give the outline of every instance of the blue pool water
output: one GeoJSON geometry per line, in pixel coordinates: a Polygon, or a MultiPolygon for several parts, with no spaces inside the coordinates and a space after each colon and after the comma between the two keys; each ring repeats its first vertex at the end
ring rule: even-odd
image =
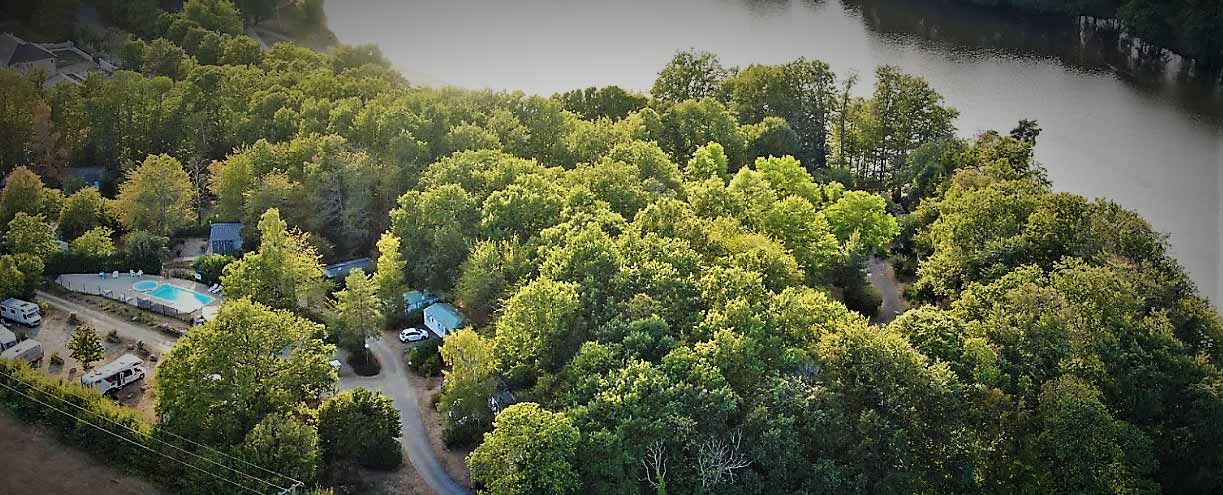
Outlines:
{"type": "Polygon", "coordinates": [[[214,299],[213,297],[167,284],[161,284],[148,294],[154,297],[186,306],[205,305],[212,303],[214,299]]]}
{"type": "Polygon", "coordinates": [[[148,292],[156,289],[159,284],[155,281],[151,280],[143,280],[133,284],[133,289],[137,291],[144,292],[148,292]]]}

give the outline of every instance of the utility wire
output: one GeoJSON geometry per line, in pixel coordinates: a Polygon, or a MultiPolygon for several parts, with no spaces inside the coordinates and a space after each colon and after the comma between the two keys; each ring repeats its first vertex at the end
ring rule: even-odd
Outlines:
{"type": "Polygon", "coordinates": [[[198,471],[242,489],[260,495],[265,495],[263,492],[235,482],[192,464],[154,449],[148,446],[102,427],[87,420],[51,405],[27,394],[1,381],[0,385],[26,398],[97,429],[124,441],[198,471]]]}
{"type": "MultiPolygon", "coordinates": [[[[23,384],[31,389],[38,390],[45,395],[56,399],[63,403],[85,412],[93,415],[105,421],[125,429],[133,433],[168,446],[186,454],[214,465],[257,481],[270,487],[279,489],[280,486],[267,481],[244,472],[225,465],[203,456],[197,454],[143,432],[134,429],[128,426],[114,421],[93,411],[37,388],[26,382],[6,373],[6,377],[23,384]]],[[[214,451],[230,458],[236,459],[220,452],[221,451],[214,451]]],[[[295,482],[297,481],[287,477],[285,478],[295,482]]]]}

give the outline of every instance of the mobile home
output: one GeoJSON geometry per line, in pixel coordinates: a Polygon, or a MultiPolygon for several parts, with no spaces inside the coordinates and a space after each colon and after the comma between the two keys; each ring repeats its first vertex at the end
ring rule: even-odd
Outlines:
{"type": "Polygon", "coordinates": [[[35,304],[31,302],[13,298],[10,298],[0,302],[0,316],[5,319],[32,327],[41,324],[41,317],[40,308],[35,304]]]}
{"type": "Polygon", "coordinates": [[[91,371],[82,376],[81,381],[82,385],[93,388],[106,395],[112,394],[121,388],[145,377],[146,372],[142,365],[143,361],[138,357],[129,353],[121,356],[115,360],[91,371]]]}
{"type": "Polygon", "coordinates": [[[43,350],[40,342],[32,339],[28,339],[17,343],[0,354],[0,359],[11,359],[24,361],[34,366],[38,366],[43,357],[43,350]]]}

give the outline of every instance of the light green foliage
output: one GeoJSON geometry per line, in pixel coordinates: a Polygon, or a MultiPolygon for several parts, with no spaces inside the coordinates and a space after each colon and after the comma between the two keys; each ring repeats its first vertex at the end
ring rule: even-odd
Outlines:
{"type": "Polygon", "coordinates": [[[12,170],[5,178],[4,187],[0,194],[0,221],[6,226],[18,213],[53,215],[58,219],[59,213],[54,204],[53,190],[44,187],[42,179],[32,171],[23,165],[12,170]]]}
{"type": "Polygon", "coordinates": [[[437,404],[437,409],[446,416],[446,441],[450,444],[476,444],[480,439],[480,435],[492,429],[492,412],[488,406],[488,400],[494,389],[494,375],[497,363],[492,341],[481,336],[471,329],[464,329],[447,337],[440,349],[441,357],[450,368],[445,374],[445,384],[437,404]]]}
{"type": "Polygon", "coordinates": [[[276,308],[295,308],[315,297],[323,275],[318,255],[299,233],[289,231],[286,224],[280,217],[279,210],[271,209],[264,213],[258,224],[261,242],[259,249],[244,256],[226,267],[221,278],[226,298],[248,298],[276,308]]]}
{"type": "Polygon", "coordinates": [[[840,242],[845,243],[856,236],[862,248],[869,250],[882,250],[900,233],[896,218],[887,213],[884,198],[862,191],[851,191],[846,193],[824,210],[828,222],[840,242]]]}
{"type": "Polygon", "coordinates": [[[382,234],[377,244],[378,254],[375,271],[372,281],[384,315],[389,318],[402,312],[403,308],[402,296],[407,287],[404,269],[406,265],[400,250],[400,239],[388,231],[382,234]]]}
{"type": "MultiPolygon", "coordinates": [[[[193,21],[205,29],[221,33],[234,35],[242,33],[243,23],[238,11],[233,2],[229,0],[189,0],[184,3],[183,9],[186,19],[193,21]]],[[[243,4],[257,3],[249,0],[245,0],[243,4]]]]}
{"type": "Polygon", "coordinates": [[[715,142],[698,147],[684,169],[684,178],[689,181],[696,182],[711,178],[721,179],[727,176],[729,165],[723,146],[715,142]]]}
{"type": "Polygon", "coordinates": [[[538,279],[523,288],[507,299],[502,314],[497,322],[494,344],[499,366],[503,372],[519,374],[530,374],[556,369],[575,349],[566,351],[565,346],[576,322],[579,309],[577,284],[538,279]]]}
{"type": "Polygon", "coordinates": [[[82,368],[86,371],[92,369],[94,364],[103,359],[105,353],[105,349],[101,340],[94,329],[90,327],[82,325],[77,327],[66,346],[70,351],[70,356],[81,364],[82,368]]]}
{"type": "Polygon", "coordinates": [[[352,352],[363,352],[365,341],[378,335],[382,329],[384,321],[382,301],[378,297],[377,288],[362,269],[353,269],[345,279],[345,288],[337,292],[331,305],[333,312],[331,330],[337,337],[339,344],[352,352]]]}
{"type": "Polygon", "coordinates": [[[4,244],[9,253],[16,255],[29,255],[44,261],[59,250],[52,225],[44,221],[43,216],[32,216],[20,211],[9,223],[4,236],[4,244]]]}
{"type": "Polygon", "coordinates": [[[120,188],[115,207],[124,226],[132,230],[143,230],[160,235],[167,236],[197,220],[193,204],[197,193],[181,163],[172,157],[163,154],[148,157],[139,167],[130,171],[120,188]]]}
{"type": "Polygon", "coordinates": [[[113,220],[108,201],[102,197],[99,191],[93,187],[85,187],[68,196],[59,217],[59,229],[65,239],[71,240],[76,238],[90,229],[111,224],[113,220]]]}
{"type": "Polygon", "coordinates": [[[113,240],[114,231],[107,227],[95,227],[73,240],[70,244],[70,250],[75,255],[90,258],[103,258],[111,256],[117,252],[113,240]]]}
{"type": "Polygon", "coordinates": [[[333,391],[338,378],[335,370],[329,364],[335,347],[324,343],[322,326],[281,310],[275,310],[247,299],[227,300],[214,320],[195,328],[177,342],[158,368],[157,393],[157,411],[163,422],[179,434],[216,445],[235,445],[269,414],[289,412],[300,403],[317,403],[325,394],[333,391]]]}
{"type": "Polygon", "coordinates": [[[484,443],[468,456],[473,479],[484,484],[487,493],[495,495],[522,495],[534,493],[547,493],[560,495],[576,493],[580,487],[575,469],[579,432],[565,415],[550,412],[533,403],[521,403],[509,407],[496,418],[493,432],[487,435],[484,443]]]}

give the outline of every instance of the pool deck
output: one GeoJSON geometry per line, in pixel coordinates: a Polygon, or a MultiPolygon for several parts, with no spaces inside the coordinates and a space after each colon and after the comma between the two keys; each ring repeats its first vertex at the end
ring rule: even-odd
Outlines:
{"type": "Polygon", "coordinates": [[[136,306],[138,298],[152,300],[183,313],[193,313],[199,310],[206,319],[213,314],[223,301],[221,294],[208,292],[208,286],[192,281],[153,275],[133,276],[121,271],[116,279],[112,273],[106,273],[104,277],[97,273],[85,274],[63,274],[56,279],[57,283],[67,289],[76,292],[103,296],[136,306]],[[192,291],[212,297],[212,302],[201,307],[186,307],[171,301],[153,297],[145,291],[138,291],[133,288],[134,283],[149,281],[159,284],[165,284],[192,291]]]}

